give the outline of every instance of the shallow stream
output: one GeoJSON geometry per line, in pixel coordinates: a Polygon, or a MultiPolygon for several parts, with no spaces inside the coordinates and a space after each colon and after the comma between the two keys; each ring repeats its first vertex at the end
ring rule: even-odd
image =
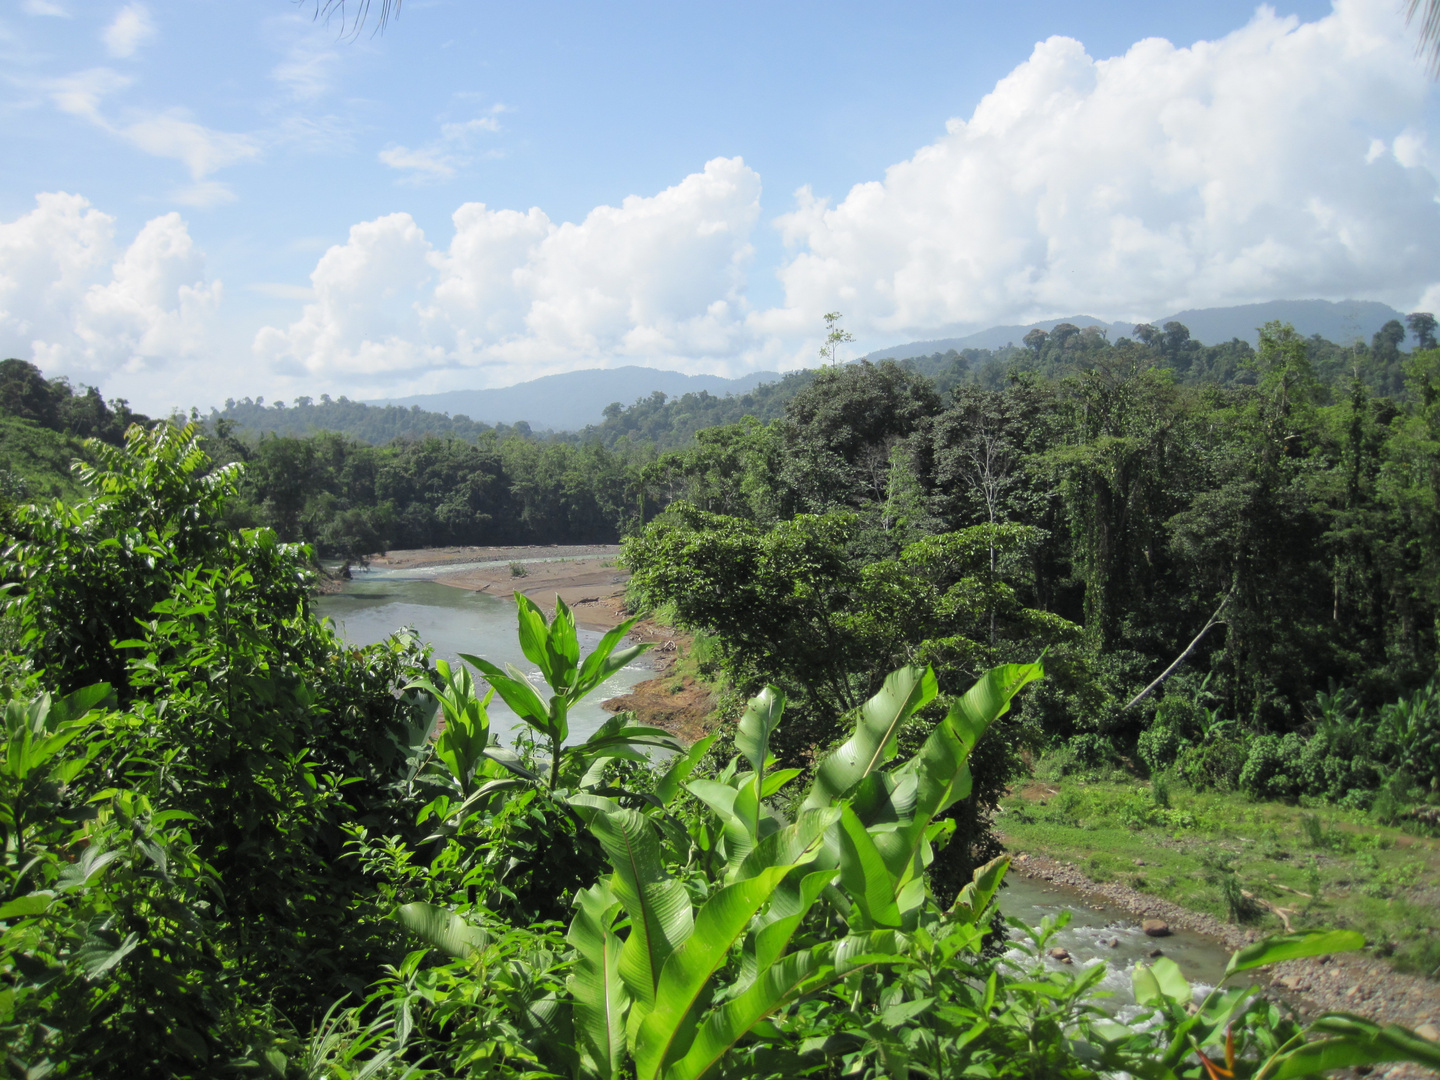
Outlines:
{"type": "Polygon", "coordinates": [[[1046,965],[1057,970],[1086,967],[1103,962],[1109,966],[1099,988],[1113,993],[1111,1011],[1134,1004],[1131,973],[1137,961],[1149,961],[1155,949],[1176,962],[1200,1000],[1221,979],[1230,951],[1210,937],[1175,928],[1168,937],[1152,938],[1141,932],[1138,917],[1123,909],[1103,905],[1073,889],[1020,876],[1013,872],[1006,875],[1007,887],[1000,891],[1000,911],[1034,926],[1068,908],[1072,919],[1047,948],[1062,947],[1070,953],[1074,967],[1047,956],[1046,965]]]}

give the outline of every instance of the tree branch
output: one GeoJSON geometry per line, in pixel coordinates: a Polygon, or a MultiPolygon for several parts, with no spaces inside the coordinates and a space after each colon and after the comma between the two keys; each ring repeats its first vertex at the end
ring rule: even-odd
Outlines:
{"type": "Polygon", "coordinates": [[[1233,584],[1230,590],[1204,626],[1181,654],[1150,684],[1127,703],[1123,709],[1127,710],[1143,700],[1149,693],[1163,682],[1186,658],[1195,648],[1210,629],[1224,621],[1220,616],[1234,594],[1235,588],[1233,584]]]}

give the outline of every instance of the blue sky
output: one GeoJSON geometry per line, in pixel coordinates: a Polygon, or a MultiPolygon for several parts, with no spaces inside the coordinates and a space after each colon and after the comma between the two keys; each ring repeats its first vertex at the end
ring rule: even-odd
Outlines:
{"type": "Polygon", "coordinates": [[[358,397],[505,384],[570,368],[632,364],[732,374],[812,362],[826,310],[843,310],[862,350],[939,332],[1082,311],[1106,318],[1152,317],[1180,307],[1309,296],[1378,298],[1406,309],[1440,305],[1437,92],[1416,61],[1395,0],[1304,1],[1259,9],[1248,3],[773,3],[482,4],[460,0],[409,0],[383,35],[346,36],[290,0],[8,0],[0,9],[0,124],[7,154],[0,186],[0,350],[157,411],[247,395],[347,394],[358,397]]]}

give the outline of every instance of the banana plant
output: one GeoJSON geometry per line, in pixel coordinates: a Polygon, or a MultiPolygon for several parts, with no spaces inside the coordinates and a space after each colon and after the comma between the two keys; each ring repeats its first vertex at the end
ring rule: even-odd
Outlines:
{"type": "MultiPolygon", "coordinates": [[[[601,843],[613,872],[577,897],[567,940],[573,951],[567,982],[566,1026],[556,1027],[554,1001],[529,1004],[527,1014],[550,1017],[535,1051],[580,1080],[612,1080],[633,1070],[636,1080],[701,1080],[772,1015],[876,965],[908,965],[905,929],[926,897],[923,878],[930,842],[940,831],[932,818],[969,792],[968,756],[975,743],[1020,688],[1041,674],[1038,664],[995,669],[953,707],[914,760],[888,770],[902,726],[936,694],[934,674],[927,668],[901,668],[861,710],[853,736],[823,765],[796,821],[788,822],[764,803],[797,774],[775,769],[768,745],[783,716],[784,696],[771,687],[752,699],[736,731],[737,759],[715,780],[695,780],[685,786],[712,811],[726,855],[715,881],[692,890],[666,867],[663,822],[598,794],[577,793],[568,800],[601,843]],[[824,899],[850,924],[823,919],[806,932],[807,917],[824,899]]],[[[959,932],[956,942],[976,942],[1006,863],[989,863],[947,917],[959,932]]],[[[452,912],[411,904],[400,917],[420,937],[447,951],[479,941],[452,912]]],[[[699,757],[693,751],[673,764],[658,786],[666,801],[674,796],[699,757]]]]}
{"type": "Polygon", "coordinates": [[[607,725],[580,746],[565,746],[569,733],[568,715],[571,707],[652,646],[650,642],[618,647],[637,619],[631,618],[609,631],[582,663],[573,612],[557,594],[554,620],[548,623],[538,605],[519,592],[515,594],[519,624],[519,638],[523,653],[539,669],[551,692],[547,702],[521,671],[509,664],[503,669],[479,657],[462,653],[460,657],[477,669],[518,717],[548,743],[550,758],[546,784],[551,791],[556,790],[567,759],[576,759],[587,769],[599,759],[621,757],[642,758],[641,746],[678,752],[683,749],[669,734],[656,727],[622,724],[607,725]]]}

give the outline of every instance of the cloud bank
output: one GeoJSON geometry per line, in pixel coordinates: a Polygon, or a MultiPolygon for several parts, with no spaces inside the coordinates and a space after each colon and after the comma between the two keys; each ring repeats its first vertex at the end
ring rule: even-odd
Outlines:
{"type": "MultiPolygon", "coordinates": [[[[802,188],[778,219],[762,220],[761,177],[739,157],[715,159],[669,188],[596,208],[578,222],[555,222],[539,207],[523,211],[466,203],[453,213],[451,235],[432,238],[405,212],[358,223],[318,260],[294,317],[254,333],[256,368],[302,393],[342,387],[354,395],[451,385],[502,385],[574,367],[632,364],[726,373],[812,362],[824,312],[839,310],[864,345],[890,344],[942,330],[1081,313],[1114,318],[1151,317],[1178,309],[1284,298],[1381,299],[1407,310],[1440,307],[1440,159],[1434,146],[1435,95],[1390,0],[1336,0],[1332,14],[1306,24],[1264,8],[1232,35],[1182,48],[1154,38],[1098,61],[1068,37],[1044,40],[965,117],[906,160],[833,202],[802,188]],[[755,230],[775,227],[788,246],[779,267],[754,267],[755,230]],[[778,273],[784,301],[760,310],[746,298],[753,273],[778,273]]],[[[75,196],[43,195],[34,211],[0,229],[0,330],[74,372],[196,357],[220,300],[178,215],[154,218],[122,254],[115,247],[112,220],[75,196]]],[[[114,124],[99,109],[124,77],[101,68],[52,87],[56,103],[149,150],[189,165],[197,204],[227,197],[210,173],[257,152],[246,138],[208,131],[179,114],[153,114],[114,124]]],[[[415,179],[444,175],[468,143],[498,126],[494,109],[417,150],[392,146],[381,160],[415,179]]],[[[302,97],[324,82],[324,61],[279,72],[302,97]]]]}
{"type": "Polygon", "coordinates": [[[210,344],[209,329],[221,299],[222,285],[205,281],[204,261],[177,212],[162,215],[147,222],[127,247],[116,245],[114,218],[95,209],[81,196],[52,192],[38,196],[35,208],[12,222],[0,223],[0,355],[30,358],[50,376],[65,374],[75,379],[99,383],[120,372],[142,371],[203,358],[210,344]]]}
{"type": "Polygon", "coordinates": [[[432,368],[487,366],[486,381],[501,383],[583,364],[645,363],[723,371],[808,361],[822,313],[839,309],[862,340],[891,341],[943,327],[971,326],[1082,312],[1125,318],[1178,309],[1290,297],[1368,297],[1412,306],[1440,280],[1440,185],[1425,119],[1430,88],[1391,5],[1375,0],[1339,0],[1330,16],[1305,25],[1262,6],[1248,25],[1217,41],[1180,48],[1159,39],[1141,41],[1120,57],[1096,60],[1073,38],[1051,37],[936,141],[832,205],[805,188],[776,223],[791,251],[780,268],[784,304],[756,312],[744,300],[752,232],[759,220],[760,178],[739,159],[718,159],[661,194],[594,210],[582,223],[557,225],[536,208],[524,214],[467,203],[454,214],[455,236],[441,252],[404,215],[363,223],[321,260],[312,278],[319,299],[291,326],[265,328],[255,340],[258,354],[296,373],[410,377],[432,368]]]}
{"type": "Polygon", "coordinates": [[[888,171],[883,181],[859,185],[833,208],[802,189],[798,207],[779,222],[796,254],[782,270],[788,309],[815,312],[832,302],[872,333],[1093,311],[1118,317],[1273,298],[1365,296],[1414,303],[1418,284],[1440,281],[1436,160],[1423,126],[1429,86],[1391,5],[1365,0],[1339,0],[1331,16],[1306,25],[1262,7],[1247,26],[1223,39],[1180,50],[1164,40],[1142,40],[1121,57],[1096,62],[1074,39],[1049,38],[983,100],[969,120],[952,120],[946,135],[888,171]]]}
{"type": "Polygon", "coordinates": [[[666,364],[692,358],[740,355],[754,344],[745,327],[744,283],[751,252],[749,239],[760,212],[760,178],[742,160],[721,158],[654,197],[629,196],[619,207],[597,207],[580,223],[555,223],[537,208],[524,213],[467,203],[453,214],[454,235],[446,249],[435,248],[409,214],[395,214],[353,226],[347,242],[324,253],[310,279],[317,299],[287,328],[264,327],[256,337],[255,350],[263,359],[290,374],[403,377],[438,367],[485,367],[537,375],[587,362],[666,364]]]}

